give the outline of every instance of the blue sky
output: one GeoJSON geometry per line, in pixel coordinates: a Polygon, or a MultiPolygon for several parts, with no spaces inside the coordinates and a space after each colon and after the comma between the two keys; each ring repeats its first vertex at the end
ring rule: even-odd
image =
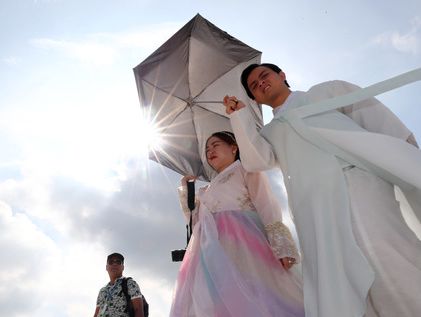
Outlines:
{"type": "MultiPolygon", "coordinates": [[[[86,316],[93,313],[98,290],[108,279],[105,269],[105,256],[116,249],[127,256],[125,275],[136,277],[150,303],[153,316],[167,316],[178,266],[170,261],[170,249],[184,247],[185,236],[182,214],[179,208],[176,193],[180,176],[148,160],[145,146],[146,125],[142,120],[132,68],[136,66],[197,13],[240,40],[263,52],[262,61],[280,64],[293,89],[306,90],[316,83],[334,79],[347,80],[363,87],[421,66],[421,5],[419,0],[386,1],[290,1],[283,4],[279,1],[184,1],[84,0],[3,0],[0,4],[0,84],[0,233],[0,246],[4,253],[0,265],[0,315],[42,317],[86,316]]],[[[378,97],[421,139],[419,98],[420,84],[416,83],[378,97]]],[[[279,186],[274,179],[273,185],[283,203],[285,199],[279,186]]],[[[265,121],[270,119],[270,111],[264,109],[265,121]]]]}

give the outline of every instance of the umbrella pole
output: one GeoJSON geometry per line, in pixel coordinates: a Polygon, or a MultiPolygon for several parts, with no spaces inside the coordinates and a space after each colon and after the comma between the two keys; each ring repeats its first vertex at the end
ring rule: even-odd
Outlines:
{"type": "Polygon", "coordinates": [[[186,250],[192,235],[192,230],[193,226],[192,219],[193,210],[195,209],[195,187],[194,180],[191,180],[187,182],[187,204],[190,211],[189,225],[188,223],[186,226],[186,236],[187,234],[186,248],[184,249],[173,250],[171,251],[172,261],[174,262],[178,262],[183,260],[185,253],[186,250]]]}
{"type": "Polygon", "coordinates": [[[188,228],[187,239],[187,246],[188,244],[190,239],[192,235],[192,228],[193,226],[192,221],[192,217],[193,211],[195,207],[195,184],[194,180],[191,180],[187,182],[187,204],[190,211],[190,216],[188,228]]]}

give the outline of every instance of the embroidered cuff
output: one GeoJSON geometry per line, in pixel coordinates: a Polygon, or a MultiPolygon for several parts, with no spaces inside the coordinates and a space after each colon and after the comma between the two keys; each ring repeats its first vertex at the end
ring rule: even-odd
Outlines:
{"type": "Polygon", "coordinates": [[[296,246],[289,229],[280,221],[276,221],[276,222],[265,225],[265,228],[271,248],[276,257],[279,259],[286,257],[290,257],[295,259],[298,264],[300,259],[296,246]]]}

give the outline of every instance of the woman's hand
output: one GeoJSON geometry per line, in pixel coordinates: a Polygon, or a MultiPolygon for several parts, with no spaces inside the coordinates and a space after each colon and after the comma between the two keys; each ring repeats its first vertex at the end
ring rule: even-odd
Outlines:
{"type": "Polygon", "coordinates": [[[284,268],[286,270],[290,269],[295,263],[297,261],[293,258],[289,257],[283,257],[285,258],[281,258],[280,261],[284,268]]]}
{"type": "Polygon", "coordinates": [[[187,186],[187,182],[192,180],[194,181],[198,178],[195,176],[191,175],[188,175],[184,176],[181,180],[181,185],[183,186],[187,186]]]}
{"type": "Polygon", "coordinates": [[[245,105],[242,101],[238,100],[235,96],[230,96],[226,95],[223,100],[224,105],[226,108],[226,113],[229,114],[233,113],[233,112],[245,107],[245,105]]]}

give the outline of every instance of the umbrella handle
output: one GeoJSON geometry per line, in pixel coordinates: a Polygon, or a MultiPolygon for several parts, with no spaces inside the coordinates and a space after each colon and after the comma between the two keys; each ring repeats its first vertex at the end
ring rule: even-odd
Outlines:
{"type": "Polygon", "coordinates": [[[194,210],[195,206],[195,182],[194,180],[191,180],[187,181],[187,205],[191,212],[194,210]]]}
{"type": "Polygon", "coordinates": [[[195,182],[194,180],[191,180],[187,181],[187,203],[188,207],[190,210],[190,216],[188,228],[187,237],[187,246],[192,235],[192,228],[193,226],[192,221],[192,217],[193,211],[195,207],[195,182]]]}

